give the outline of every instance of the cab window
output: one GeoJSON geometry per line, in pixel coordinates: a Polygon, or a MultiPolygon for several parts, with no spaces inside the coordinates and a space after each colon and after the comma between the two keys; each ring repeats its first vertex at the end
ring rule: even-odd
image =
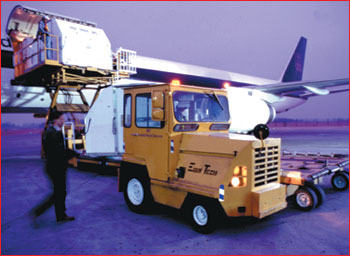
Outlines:
{"type": "Polygon", "coordinates": [[[131,96],[132,95],[128,94],[124,96],[124,127],[131,127],[131,105],[132,107],[131,100],[131,96]]]}
{"type": "Polygon", "coordinates": [[[229,121],[230,116],[229,115],[228,100],[225,96],[216,94],[214,91],[209,91],[206,93],[201,93],[181,91],[175,91],[173,94],[173,101],[175,118],[180,122],[225,122],[229,121]]]}
{"type": "Polygon", "coordinates": [[[152,118],[152,106],[151,93],[147,93],[145,94],[138,94],[136,97],[136,126],[142,128],[161,128],[164,126],[164,122],[158,121],[153,121],[152,118]]]}

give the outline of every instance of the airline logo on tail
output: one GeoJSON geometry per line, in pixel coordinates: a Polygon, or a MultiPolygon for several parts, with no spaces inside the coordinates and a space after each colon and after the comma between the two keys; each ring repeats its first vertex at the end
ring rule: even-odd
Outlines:
{"type": "Polygon", "coordinates": [[[284,82],[291,82],[300,81],[302,80],[303,70],[305,55],[307,39],[303,37],[301,37],[297,46],[283,75],[281,81],[284,82]]]}

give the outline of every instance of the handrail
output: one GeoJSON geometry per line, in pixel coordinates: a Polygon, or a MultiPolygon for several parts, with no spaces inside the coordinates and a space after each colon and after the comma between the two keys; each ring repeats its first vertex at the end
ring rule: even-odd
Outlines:
{"type": "Polygon", "coordinates": [[[28,38],[20,44],[24,45],[20,50],[14,53],[14,59],[15,75],[16,77],[21,75],[41,64],[46,63],[46,61],[53,61],[58,63],[59,61],[58,35],[48,34],[50,35],[42,34],[43,38],[37,38],[30,43],[26,45],[27,40],[31,40],[28,38]],[[47,42],[48,36],[51,40],[50,46],[48,48],[47,42]],[[50,59],[47,55],[50,50],[50,59]],[[42,57],[42,52],[46,53],[42,57]]]}
{"type": "Polygon", "coordinates": [[[64,139],[64,147],[67,148],[68,148],[67,141],[70,140],[72,141],[73,150],[76,150],[75,139],[75,130],[74,123],[72,122],[65,122],[63,126],[62,127],[62,131],[64,139]],[[68,126],[71,128],[67,128],[72,130],[72,137],[70,138],[71,137],[66,137],[65,130],[66,126],[68,126]]]}

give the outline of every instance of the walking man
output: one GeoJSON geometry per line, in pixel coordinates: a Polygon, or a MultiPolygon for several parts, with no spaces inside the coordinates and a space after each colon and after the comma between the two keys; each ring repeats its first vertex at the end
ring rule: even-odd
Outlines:
{"type": "Polygon", "coordinates": [[[57,222],[70,221],[74,220],[75,218],[66,214],[65,200],[66,196],[66,174],[68,166],[68,160],[78,155],[74,150],[65,149],[64,144],[64,139],[61,130],[65,120],[63,114],[56,111],[51,113],[49,119],[51,121],[51,125],[46,129],[43,135],[43,147],[46,158],[46,172],[52,183],[53,187],[53,193],[42,203],[33,210],[33,216],[38,217],[54,204],[56,217],[57,222]]]}

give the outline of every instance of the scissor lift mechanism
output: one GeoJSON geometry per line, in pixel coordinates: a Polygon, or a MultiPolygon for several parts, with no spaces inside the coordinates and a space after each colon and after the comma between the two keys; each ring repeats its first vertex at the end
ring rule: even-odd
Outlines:
{"type": "MultiPolygon", "coordinates": [[[[136,55],[135,51],[119,48],[113,56],[113,70],[102,70],[90,67],[81,67],[64,65],[59,63],[59,51],[57,43],[53,44],[53,48],[47,48],[45,43],[41,44],[39,39],[29,44],[24,44],[19,46],[20,50],[16,52],[14,56],[15,64],[15,78],[11,84],[20,84],[26,86],[36,86],[45,87],[51,98],[51,103],[46,118],[46,129],[49,113],[55,108],[59,111],[63,112],[78,113],[86,113],[98,98],[100,90],[114,84],[119,79],[127,78],[131,75],[137,73],[133,61],[136,55]],[[72,104],[68,102],[62,103],[57,102],[59,93],[68,94],[76,92],[80,95],[81,104],[72,104]],[[96,90],[92,102],[89,104],[84,95],[83,90],[96,90]],[[36,52],[29,54],[32,44],[37,44],[36,52]],[[48,59],[47,51],[51,51],[55,53],[53,58],[48,59]]],[[[53,38],[58,39],[54,34],[49,36],[53,38]]],[[[44,43],[46,39],[46,35],[44,35],[44,43]]]]}

